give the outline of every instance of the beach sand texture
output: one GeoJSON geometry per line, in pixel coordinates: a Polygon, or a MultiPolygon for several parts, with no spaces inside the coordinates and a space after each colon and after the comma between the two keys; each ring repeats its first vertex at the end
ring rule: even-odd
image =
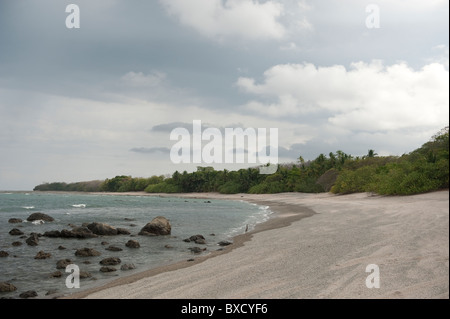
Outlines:
{"type": "Polygon", "coordinates": [[[373,196],[364,193],[347,195],[289,193],[256,195],[185,194],[179,196],[242,200],[270,206],[276,215],[253,231],[238,237],[224,252],[214,253],[207,257],[197,258],[195,262],[185,262],[123,278],[106,286],[71,295],[77,298],[218,298],[222,299],[253,298],[449,298],[449,190],[418,195],[398,197],[373,196]],[[370,263],[378,265],[380,272],[380,288],[369,289],[366,285],[366,279],[371,273],[365,270],[370,263]]]}

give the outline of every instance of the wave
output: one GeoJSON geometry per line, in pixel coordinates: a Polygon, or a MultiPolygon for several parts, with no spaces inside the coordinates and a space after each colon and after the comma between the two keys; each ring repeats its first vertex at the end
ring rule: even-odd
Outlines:
{"type": "Polygon", "coordinates": [[[45,223],[44,220],[35,220],[31,222],[32,224],[37,225],[44,224],[45,223]]]}
{"type": "Polygon", "coordinates": [[[86,204],[75,204],[71,205],[72,207],[77,208],[86,208],[86,204]]]}
{"type": "Polygon", "coordinates": [[[23,206],[22,208],[29,210],[29,209],[33,209],[36,207],[32,206],[23,206]]]}

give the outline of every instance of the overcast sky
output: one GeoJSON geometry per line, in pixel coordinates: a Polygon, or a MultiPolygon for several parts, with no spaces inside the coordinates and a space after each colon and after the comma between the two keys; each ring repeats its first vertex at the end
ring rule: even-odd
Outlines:
{"type": "MultiPolygon", "coordinates": [[[[366,155],[369,148],[381,155],[400,155],[418,148],[448,123],[449,109],[449,15],[448,0],[311,1],[305,0],[111,0],[105,1],[17,0],[0,0],[0,190],[28,190],[43,182],[71,182],[110,178],[120,174],[144,177],[194,169],[195,165],[173,164],[168,153],[176,142],[170,139],[171,129],[178,127],[191,127],[194,120],[201,120],[205,127],[226,128],[278,128],[279,162],[290,162],[301,156],[308,159],[339,150],[355,155],[366,155]],[[66,5],[76,3],[80,10],[80,28],[67,29],[66,5]],[[369,28],[377,11],[365,10],[373,3],[379,10],[379,27],[369,28]]],[[[214,165],[220,168],[239,169],[241,165],[214,165]]]]}

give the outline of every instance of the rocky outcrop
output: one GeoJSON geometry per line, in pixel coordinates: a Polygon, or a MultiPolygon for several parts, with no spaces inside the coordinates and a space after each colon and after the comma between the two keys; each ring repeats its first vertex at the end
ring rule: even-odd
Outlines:
{"type": "Polygon", "coordinates": [[[89,228],[85,227],[75,227],[71,230],[63,229],[60,233],[60,237],[65,238],[74,238],[83,239],[90,238],[94,238],[98,237],[97,235],[92,232],[89,228]]]}
{"type": "Polygon", "coordinates": [[[57,238],[61,237],[61,232],[57,230],[51,230],[53,231],[48,231],[44,232],[43,236],[46,237],[53,238],[57,238]]]}
{"type": "Polygon", "coordinates": [[[100,262],[101,265],[110,266],[112,266],[117,265],[121,263],[121,259],[117,257],[107,257],[109,258],[102,259],[100,262]]]}
{"type": "Polygon", "coordinates": [[[49,222],[54,221],[54,218],[46,214],[39,212],[38,212],[30,215],[27,219],[27,221],[31,221],[40,220],[47,221],[49,222]]]}
{"type": "Polygon", "coordinates": [[[81,249],[77,249],[75,253],[76,256],[83,257],[85,257],[98,256],[102,254],[94,249],[90,248],[83,248],[81,249]]]}
{"type": "Polygon", "coordinates": [[[149,236],[170,235],[171,233],[171,225],[169,221],[169,220],[164,217],[160,216],[158,216],[144,226],[139,233],[139,235],[149,236]]]}
{"type": "Polygon", "coordinates": [[[130,248],[140,248],[140,245],[138,241],[134,240],[129,240],[125,245],[130,248]]]}
{"type": "Polygon", "coordinates": [[[88,223],[87,227],[91,232],[97,235],[106,236],[116,235],[118,234],[118,230],[115,228],[107,224],[103,223],[94,222],[89,224],[88,223]]]}

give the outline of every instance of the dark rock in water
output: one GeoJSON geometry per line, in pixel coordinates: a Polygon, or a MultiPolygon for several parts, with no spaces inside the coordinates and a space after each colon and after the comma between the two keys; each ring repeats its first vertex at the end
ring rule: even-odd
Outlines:
{"type": "Polygon", "coordinates": [[[58,289],[51,289],[47,291],[45,295],[47,296],[52,295],[58,293],[58,289]]]}
{"type": "Polygon", "coordinates": [[[106,248],[105,249],[105,250],[112,251],[122,251],[123,249],[119,247],[115,246],[110,246],[106,248]]]}
{"type": "Polygon", "coordinates": [[[53,231],[48,231],[44,232],[43,236],[46,237],[53,238],[57,238],[61,237],[61,232],[57,230],[51,230],[53,231]]]}
{"type": "Polygon", "coordinates": [[[105,246],[103,245],[108,245],[109,243],[105,241],[103,241],[102,240],[101,245],[105,246]]]}
{"type": "Polygon", "coordinates": [[[190,251],[196,254],[198,254],[202,252],[202,251],[206,251],[206,248],[203,248],[203,249],[199,247],[192,247],[188,248],[190,251]]]}
{"type": "Polygon", "coordinates": [[[117,231],[118,235],[129,235],[131,234],[130,231],[124,228],[117,228],[117,231]]]}
{"type": "Polygon", "coordinates": [[[98,236],[91,231],[91,230],[86,227],[75,227],[71,230],[63,229],[60,234],[61,238],[76,238],[80,239],[91,238],[95,238],[98,236]]]}
{"type": "Polygon", "coordinates": [[[188,262],[192,262],[196,260],[192,258],[187,260],[188,262]]]}
{"type": "Polygon", "coordinates": [[[211,233],[211,234],[208,235],[210,236],[215,236],[215,233],[211,233]]]}
{"type": "Polygon", "coordinates": [[[21,223],[22,221],[22,219],[18,218],[11,218],[7,221],[10,223],[21,223]]]}
{"type": "Polygon", "coordinates": [[[51,257],[51,254],[49,253],[47,253],[43,251],[39,251],[34,258],[35,259],[47,259],[51,257]]]}
{"type": "Polygon", "coordinates": [[[124,218],[125,221],[134,221],[137,219],[131,218],[124,218]]]}
{"type": "Polygon", "coordinates": [[[37,246],[39,243],[38,234],[34,233],[33,233],[26,239],[26,243],[30,246],[37,246]]]}
{"type": "Polygon", "coordinates": [[[187,239],[185,239],[182,241],[189,242],[195,242],[197,244],[206,244],[206,241],[204,236],[202,235],[194,235],[187,239]]]}
{"type": "Polygon", "coordinates": [[[57,249],[60,250],[64,250],[67,248],[65,247],[60,245],[60,247],[59,245],[57,249]]]}
{"type": "Polygon", "coordinates": [[[5,251],[1,250],[3,251],[0,251],[0,257],[8,257],[9,255],[9,253],[5,251]]]}
{"type": "Polygon", "coordinates": [[[121,266],[121,270],[123,270],[123,271],[135,269],[137,267],[133,264],[125,264],[121,266]]]}
{"type": "Polygon", "coordinates": [[[63,274],[62,273],[61,271],[56,271],[52,273],[51,272],[50,277],[55,278],[61,278],[63,274]]]}
{"type": "Polygon", "coordinates": [[[220,241],[218,244],[218,245],[223,246],[227,246],[232,244],[232,242],[226,241],[220,241]]]}
{"type": "Polygon", "coordinates": [[[92,277],[91,273],[90,273],[86,271],[80,271],[80,279],[92,278],[90,277],[92,277]]]}
{"type": "Polygon", "coordinates": [[[129,240],[125,245],[130,248],[140,248],[140,245],[138,241],[134,240],[129,240]]]}
{"type": "Polygon", "coordinates": [[[13,285],[9,283],[5,282],[0,282],[0,292],[11,292],[17,290],[17,288],[13,285]]]}
{"type": "Polygon", "coordinates": [[[151,236],[166,235],[170,235],[171,233],[171,225],[169,221],[169,220],[164,217],[160,216],[158,216],[144,226],[139,233],[139,235],[151,236]]]}
{"type": "Polygon", "coordinates": [[[10,230],[9,233],[10,235],[15,236],[23,235],[24,233],[20,230],[16,228],[14,228],[10,230]]]}
{"type": "Polygon", "coordinates": [[[211,201],[207,200],[209,201],[204,201],[204,203],[211,203],[211,201]]]}
{"type": "Polygon", "coordinates": [[[30,215],[27,219],[27,221],[33,221],[37,220],[50,221],[48,222],[54,221],[54,218],[46,214],[39,212],[38,212],[30,215]]]}
{"type": "Polygon", "coordinates": [[[113,272],[117,271],[117,269],[113,267],[108,266],[104,266],[100,268],[100,271],[103,272],[113,272]]]}
{"type": "Polygon", "coordinates": [[[88,225],[87,224],[87,228],[95,234],[98,235],[106,236],[117,235],[118,233],[117,229],[107,224],[95,222],[88,225]]]}
{"type": "Polygon", "coordinates": [[[70,259],[61,259],[57,261],[56,266],[57,269],[65,269],[68,265],[72,264],[72,260],[70,259]]]}
{"type": "Polygon", "coordinates": [[[77,249],[75,253],[76,256],[83,257],[85,257],[98,256],[102,254],[94,249],[90,248],[83,248],[81,249],[77,249]]]}
{"type": "Polygon", "coordinates": [[[164,247],[168,249],[170,249],[174,248],[172,245],[168,244],[167,243],[164,247]]]}
{"type": "Polygon", "coordinates": [[[38,296],[37,292],[33,290],[29,290],[29,291],[24,292],[19,295],[20,298],[25,298],[23,299],[30,298],[38,296]]]}
{"type": "Polygon", "coordinates": [[[16,241],[12,243],[12,246],[18,247],[16,246],[21,246],[23,243],[19,241],[16,241]]]}
{"type": "Polygon", "coordinates": [[[121,262],[120,258],[116,257],[110,257],[102,260],[100,262],[101,265],[108,265],[106,266],[113,265],[117,265],[121,263],[121,262]]]}

